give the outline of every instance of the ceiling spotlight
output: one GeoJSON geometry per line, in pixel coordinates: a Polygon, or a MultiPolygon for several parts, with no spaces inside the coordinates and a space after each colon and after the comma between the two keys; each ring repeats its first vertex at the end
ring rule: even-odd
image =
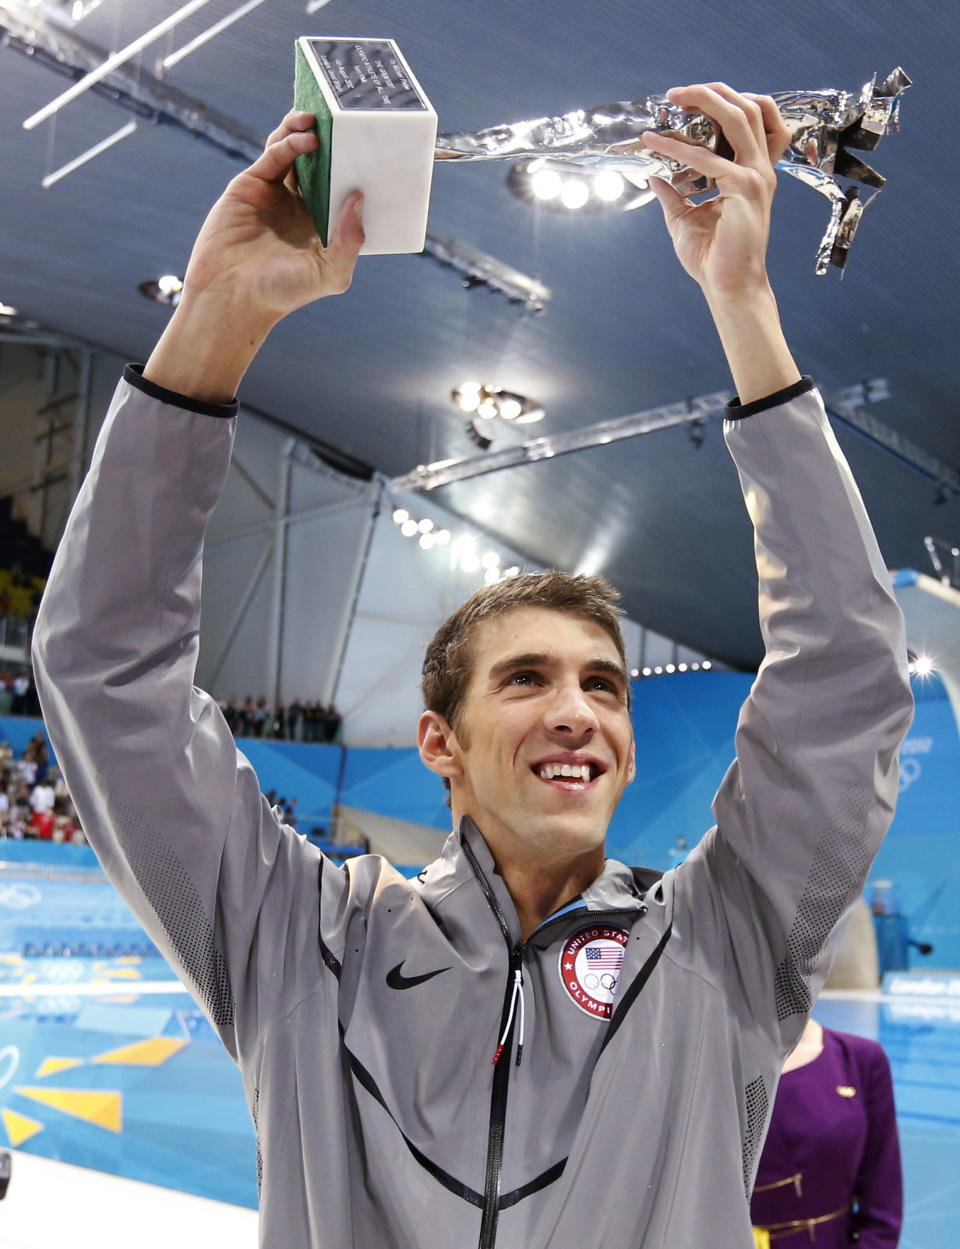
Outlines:
{"type": "Polygon", "coordinates": [[[688,665],[685,663],[680,663],[677,667],[677,671],[682,673],[688,671],[688,665]]]}
{"type": "Polygon", "coordinates": [[[624,178],[614,170],[602,170],[595,176],[593,189],[597,197],[605,203],[614,203],[625,193],[626,185],[624,178]]]}
{"type": "Polygon", "coordinates": [[[554,199],[560,194],[562,186],[562,180],[560,176],[554,169],[546,168],[540,168],[531,175],[531,189],[534,196],[539,200],[549,200],[554,199]]]}
{"type": "Polygon", "coordinates": [[[560,197],[564,206],[571,210],[578,210],[586,204],[590,197],[590,189],[585,181],[579,178],[568,178],[563,182],[560,193],[560,197]]]}
{"type": "Polygon", "coordinates": [[[630,677],[635,678],[639,677],[640,673],[639,674],[639,669],[633,667],[630,671],[630,677]]]}
{"type": "Polygon", "coordinates": [[[475,412],[481,401],[481,387],[480,383],[467,381],[453,392],[454,401],[466,412],[475,412]]]}
{"type": "Polygon", "coordinates": [[[466,551],[460,560],[460,565],[463,571],[470,573],[478,571],[480,567],[480,560],[473,551],[466,551]]]}
{"type": "Polygon", "coordinates": [[[482,567],[487,570],[498,567],[500,563],[500,557],[498,553],[491,551],[487,551],[481,558],[480,562],[482,567]]]}
{"type": "Polygon", "coordinates": [[[711,661],[707,660],[704,660],[701,665],[702,670],[710,670],[712,667],[711,661]]]}
{"type": "MultiPolygon", "coordinates": [[[[402,535],[409,538],[416,538],[420,548],[428,552],[434,547],[447,546],[451,541],[451,533],[449,529],[436,529],[433,519],[427,518],[418,520],[410,515],[406,508],[396,507],[391,514],[394,522],[398,524],[402,535]]],[[[472,539],[459,537],[453,551],[460,549],[473,553],[472,539]]]]}
{"type": "Polygon", "coordinates": [[[662,666],[654,666],[654,675],[663,675],[663,670],[662,666]]]}
{"type": "Polygon", "coordinates": [[[645,666],[642,670],[642,677],[648,677],[652,675],[652,668],[645,666]]]}
{"type": "Polygon", "coordinates": [[[11,318],[18,315],[18,309],[10,305],[0,302],[0,317],[6,317],[11,318]]]}
{"type": "Polygon", "coordinates": [[[669,674],[673,674],[676,670],[675,665],[671,663],[666,665],[665,671],[669,674]]]}
{"type": "MultiPolygon", "coordinates": [[[[518,393],[505,390],[499,385],[488,383],[465,382],[451,391],[451,399],[462,411],[473,413],[484,421],[492,421],[498,417],[504,421],[525,424],[537,422],[544,418],[545,410],[542,405],[531,399],[518,393]]],[[[486,450],[492,441],[489,435],[479,429],[474,421],[467,421],[466,434],[482,449],[486,450]]]]}
{"type": "Polygon", "coordinates": [[[517,565],[512,565],[503,570],[503,577],[506,579],[511,579],[520,575],[520,569],[517,565]]]}
{"type": "Polygon", "coordinates": [[[495,567],[488,567],[485,572],[484,577],[484,581],[488,584],[495,584],[500,580],[501,576],[499,569],[495,567]]]}
{"type": "Polygon", "coordinates": [[[924,654],[918,654],[909,665],[909,669],[912,674],[923,678],[931,676],[934,671],[935,665],[932,657],[924,654]]]}
{"type": "Polygon", "coordinates": [[[554,158],[537,157],[514,164],[507,173],[507,185],[512,194],[530,204],[556,212],[627,212],[652,201],[655,197],[645,180],[637,178],[635,182],[628,169],[627,176],[611,166],[583,166],[554,158]]]}
{"type": "Polygon", "coordinates": [[[167,307],[175,308],[178,304],[182,293],[183,284],[181,279],[171,274],[166,274],[157,279],[143,282],[137,288],[143,296],[167,307]]]}

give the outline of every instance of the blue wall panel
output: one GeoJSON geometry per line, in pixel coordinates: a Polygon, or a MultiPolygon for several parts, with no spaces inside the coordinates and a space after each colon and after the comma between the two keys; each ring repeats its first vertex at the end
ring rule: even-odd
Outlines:
{"type": "Polygon", "coordinates": [[[636,740],[637,777],[627,789],[611,823],[608,844],[612,855],[626,861],[661,868],[668,867],[667,852],[681,833],[691,847],[714,821],[709,806],[733,756],[735,730],[740,706],[752,685],[753,677],[729,673],[692,673],[634,683],[633,720],[636,740]]]}
{"type": "Polygon", "coordinates": [[[297,798],[298,831],[309,832],[312,825],[329,826],[332,806],[335,800],[337,780],[340,768],[340,748],[277,742],[269,739],[243,738],[238,741],[238,747],[254,767],[263,791],[273,789],[280,798],[297,798]]]}
{"type": "Polygon", "coordinates": [[[415,748],[387,750],[348,749],[342,799],[346,805],[448,831],[451,825],[450,811],[445,802],[445,792],[441,780],[423,765],[415,748]]]}

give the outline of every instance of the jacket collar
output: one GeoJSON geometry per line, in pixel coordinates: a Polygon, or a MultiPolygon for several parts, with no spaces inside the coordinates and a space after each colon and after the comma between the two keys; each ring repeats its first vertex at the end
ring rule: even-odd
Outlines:
{"type": "MultiPolygon", "coordinates": [[[[496,872],[493,856],[480,830],[466,815],[446,840],[440,858],[428,867],[422,879],[422,895],[425,903],[447,929],[465,925],[488,936],[491,923],[502,939],[512,947],[520,941],[521,929],[515,906],[503,879],[496,872]]],[[[606,859],[601,874],[582,892],[577,909],[592,912],[636,912],[641,906],[642,898],[630,869],[617,860],[606,859]]],[[[564,913],[577,914],[566,905],[557,913],[557,919],[564,913]]],[[[552,917],[545,920],[538,933],[551,922],[552,917]]]]}

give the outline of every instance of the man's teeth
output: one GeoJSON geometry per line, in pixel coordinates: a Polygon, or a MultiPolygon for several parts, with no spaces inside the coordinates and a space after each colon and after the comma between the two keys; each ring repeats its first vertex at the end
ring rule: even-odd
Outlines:
{"type": "Polygon", "coordinates": [[[547,763],[542,765],[539,770],[539,778],[547,780],[558,778],[580,780],[589,782],[591,778],[591,764],[547,763]]]}

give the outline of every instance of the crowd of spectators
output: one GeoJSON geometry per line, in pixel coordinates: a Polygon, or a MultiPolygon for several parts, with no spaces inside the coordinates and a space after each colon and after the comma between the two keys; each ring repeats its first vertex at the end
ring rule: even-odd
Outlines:
{"type": "Polygon", "coordinates": [[[49,748],[42,730],[38,730],[18,760],[8,742],[0,741],[0,838],[31,839],[83,844],[85,840],[65,783],[57,768],[51,764],[49,748]]]}
{"type": "MultiPolygon", "coordinates": [[[[84,836],[62,777],[51,760],[45,734],[39,729],[18,759],[6,741],[0,741],[0,838],[31,839],[84,843],[84,836]]],[[[333,705],[296,700],[272,708],[265,698],[238,700],[234,695],[217,701],[233,735],[312,743],[335,743],[339,738],[341,717],[333,705]]],[[[9,668],[0,670],[0,715],[40,717],[40,710],[31,674],[9,668]]],[[[272,805],[280,807],[285,823],[297,827],[296,798],[286,799],[271,792],[268,796],[272,805]]],[[[314,829],[312,835],[326,831],[314,829]]]]}
{"type": "MultiPolygon", "coordinates": [[[[39,840],[85,844],[85,838],[64,781],[57,767],[51,763],[49,748],[43,730],[38,730],[18,759],[7,741],[0,741],[0,839],[39,840]]],[[[285,798],[272,789],[265,795],[271,806],[279,809],[284,823],[297,830],[297,797],[285,798]]],[[[324,837],[327,831],[322,826],[309,829],[311,837],[324,837]]]]}
{"type": "Polygon", "coordinates": [[[218,704],[234,736],[243,737],[248,736],[311,743],[333,743],[338,742],[342,719],[333,704],[326,706],[318,702],[305,702],[295,699],[287,706],[280,702],[274,709],[263,696],[255,701],[250,695],[241,701],[234,695],[218,698],[218,704]]]}
{"type": "MultiPolygon", "coordinates": [[[[233,694],[216,700],[234,736],[267,738],[310,743],[337,743],[343,719],[333,704],[326,706],[319,702],[304,702],[296,698],[288,705],[278,704],[274,709],[263,696],[256,700],[249,695],[241,701],[233,694]]],[[[32,677],[28,672],[7,668],[0,671],[0,715],[41,716],[40,709],[32,677]]]]}

